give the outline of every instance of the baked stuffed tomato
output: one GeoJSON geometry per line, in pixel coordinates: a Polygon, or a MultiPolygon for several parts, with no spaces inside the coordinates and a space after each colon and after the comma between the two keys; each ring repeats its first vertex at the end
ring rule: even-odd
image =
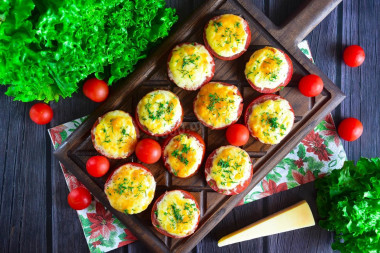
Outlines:
{"type": "Polygon", "coordinates": [[[245,76],[250,85],[256,90],[261,93],[272,93],[277,91],[281,89],[287,85],[290,81],[293,73],[293,66],[289,56],[282,51],[276,48],[270,47],[266,47],[261,49],[254,52],[247,63],[245,69],[245,76]]]}
{"type": "Polygon", "coordinates": [[[167,66],[168,74],[169,79],[177,85],[177,86],[186,90],[197,90],[203,85],[209,82],[213,78],[215,69],[215,64],[212,56],[208,50],[202,44],[194,43],[182,43],[182,44],[175,46],[169,54],[167,66]]]}
{"type": "Polygon", "coordinates": [[[181,125],[183,118],[183,112],[181,104],[179,98],[173,93],[169,91],[165,90],[155,90],[145,95],[139,102],[136,109],[136,120],[138,125],[142,131],[149,135],[154,136],[161,136],[166,135],[176,130],[181,125]]]}
{"type": "Polygon", "coordinates": [[[197,133],[190,131],[185,130],[175,135],[168,137],[164,142],[162,148],[162,156],[165,166],[172,175],[182,178],[186,178],[190,177],[195,174],[198,170],[201,164],[204,157],[205,151],[205,144],[203,138],[197,133]]]}
{"type": "Polygon", "coordinates": [[[251,32],[248,23],[241,17],[236,15],[230,14],[224,14],[213,18],[206,24],[203,35],[204,42],[207,49],[216,57],[223,60],[233,60],[239,57],[246,51],[249,46],[251,39],[251,32]]]}
{"type": "Polygon", "coordinates": [[[220,147],[212,152],[206,160],[205,171],[206,181],[211,188],[217,192],[227,195],[235,195],[240,193],[248,186],[251,181],[253,173],[253,169],[251,159],[246,151],[238,147],[230,145],[220,147]]]}
{"type": "Polygon", "coordinates": [[[136,163],[127,163],[118,168],[110,175],[105,184],[104,189],[106,195],[112,207],[121,212],[128,214],[135,214],[144,211],[152,201],[155,193],[156,183],[152,173],[147,168],[140,164],[136,163]]]}
{"type": "Polygon", "coordinates": [[[206,126],[212,129],[223,129],[236,122],[241,115],[243,108],[243,99],[237,87],[231,84],[219,82],[210,82],[202,87],[196,97],[193,105],[195,114],[199,121],[206,126]]]}
{"type": "Polygon", "coordinates": [[[193,196],[188,192],[181,190],[172,190],[174,191],[169,191],[159,197],[156,201],[152,209],[151,217],[152,223],[155,229],[164,235],[175,238],[182,238],[193,234],[197,227],[200,219],[200,210],[197,202],[193,196]]]}
{"type": "Polygon", "coordinates": [[[92,141],[95,149],[100,153],[105,156],[109,158],[116,159],[121,159],[126,158],[134,152],[138,139],[139,135],[139,131],[134,122],[133,118],[127,113],[123,111],[119,110],[115,110],[107,113],[101,117],[98,118],[93,127],[91,133],[92,141]]]}
{"type": "Polygon", "coordinates": [[[245,115],[245,123],[252,136],[265,144],[278,144],[290,131],[294,123],[294,112],[289,102],[280,96],[272,94],[266,94],[268,95],[263,95],[253,100],[247,108],[245,115]]]}

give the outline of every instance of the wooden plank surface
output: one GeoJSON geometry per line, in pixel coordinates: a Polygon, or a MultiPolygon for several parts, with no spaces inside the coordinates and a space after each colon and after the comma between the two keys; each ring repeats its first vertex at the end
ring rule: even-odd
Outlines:
{"type": "MultiPolygon", "coordinates": [[[[28,119],[28,111],[31,105],[14,102],[4,95],[5,87],[0,87],[1,120],[0,129],[0,137],[3,141],[0,147],[0,218],[1,222],[0,237],[0,252],[89,252],[76,213],[67,206],[66,199],[68,192],[57,161],[51,154],[52,147],[46,132],[48,128],[68,121],[89,113],[95,109],[98,105],[83,98],[81,91],[73,97],[52,105],[55,113],[54,120],[47,126],[36,126],[28,119]]],[[[341,87],[347,97],[334,113],[334,118],[337,123],[344,117],[353,116],[362,120],[364,127],[363,136],[356,142],[344,144],[349,159],[358,159],[361,155],[369,157],[380,155],[380,116],[378,79],[380,80],[379,54],[380,50],[379,25],[380,2],[375,0],[360,1],[352,0],[344,0],[342,4],[332,13],[307,37],[317,66],[334,82],[341,87]],[[362,67],[352,69],[344,65],[341,60],[342,51],[345,45],[360,44],[365,49],[367,58],[362,67]]],[[[271,236],[218,249],[215,241],[225,234],[292,204],[303,198],[313,198],[315,192],[311,183],[234,209],[193,251],[198,252],[324,252],[331,252],[330,246],[332,239],[332,234],[321,229],[317,226],[297,231],[271,236]]],[[[287,18],[303,0],[288,1],[284,0],[252,0],[278,25],[287,18]]],[[[185,18],[203,2],[200,0],[168,1],[169,5],[177,8],[181,19],[185,18]]],[[[142,252],[146,250],[142,244],[138,242],[112,252],[142,252]]]]}

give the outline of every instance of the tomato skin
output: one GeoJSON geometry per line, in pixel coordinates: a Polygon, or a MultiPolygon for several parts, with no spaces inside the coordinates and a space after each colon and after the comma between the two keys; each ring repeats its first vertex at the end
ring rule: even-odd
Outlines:
{"type": "Polygon", "coordinates": [[[52,120],[53,116],[53,111],[50,106],[44,103],[37,103],[30,108],[29,115],[32,121],[36,123],[36,124],[43,125],[47,124],[52,120]]]}
{"type": "Polygon", "coordinates": [[[110,165],[109,161],[106,157],[102,156],[94,156],[90,158],[89,158],[86,163],[86,169],[89,174],[94,177],[101,177],[105,175],[108,171],[110,167],[110,165]]]}
{"type": "Polygon", "coordinates": [[[202,137],[197,133],[189,130],[179,130],[178,133],[175,134],[167,137],[164,141],[162,145],[162,150],[161,150],[163,162],[164,162],[164,165],[169,172],[174,176],[180,178],[189,178],[196,174],[201,166],[205,155],[206,146],[204,141],[202,137]],[[182,134],[185,133],[194,137],[198,140],[201,145],[203,149],[202,157],[202,161],[199,165],[196,171],[190,175],[189,175],[186,177],[179,177],[174,174],[173,171],[167,161],[168,159],[168,157],[164,155],[164,152],[166,147],[173,138],[180,134],[182,134]]]}
{"type": "Polygon", "coordinates": [[[82,187],[80,187],[73,189],[69,194],[67,199],[68,201],[68,203],[72,209],[77,210],[81,210],[86,208],[91,204],[92,198],[90,193],[86,188],[82,187]]]}
{"type": "Polygon", "coordinates": [[[108,85],[102,80],[100,80],[96,78],[91,78],[84,83],[83,87],[83,91],[84,95],[90,99],[95,102],[102,102],[108,97],[109,91],[108,85]]]}
{"type": "Polygon", "coordinates": [[[350,117],[352,118],[347,118],[345,119],[339,124],[338,129],[338,133],[341,138],[347,141],[354,141],[356,140],[362,135],[363,131],[363,125],[358,119],[350,117]]]}
{"type": "Polygon", "coordinates": [[[152,139],[146,138],[148,139],[143,139],[138,142],[136,146],[135,152],[138,159],[143,162],[148,164],[152,164],[157,162],[160,158],[161,156],[161,148],[160,144],[156,141],[152,139]]]}
{"type": "Polygon", "coordinates": [[[243,50],[239,53],[236,54],[229,57],[225,57],[220,55],[213,50],[209,44],[206,38],[206,30],[210,22],[215,20],[219,18],[221,16],[216,16],[208,21],[204,28],[203,33],[203,38],[205,45],[206,48],[210,51],[212,55],[219,59],[228,61],[236,59],[242,55],[246,52],[250,44],[251,40],[251,31],[249,25],[247,21],[243,19],[242,23],[243,22],[245,26],[245,32],[246,32],[248,36],[247,37],[246,43],[243,50]]]}
{"type": "Polygon", "coordinates": [[[301,93],[305,96],[310,97],[314,97],[319,95],[322,91],[324,86],[323,81],[319,76],[312,74],[302,77],[299,83],[298,87],[301,93]]]}
{"type": "MultiPolygon", "coordinates": [[[[169,237],[176,238],[183,238],[188,236],[194,233],[198,226],[200,220],[200,216],[199,214],[198,218],[195,228],[194,226],[194,230],[190,231],[187,235],[183,236],[179,236],[170,234],[165,230],[164,230],[156,226],[159,226],[159,223],[156,216],[155,211],[157,211],[157,204],[162,200],[165,195],[171,192],[172,191],[167,191],[158,198],[155,202],[152,209],[151,214],[151,219],[153,227],[159,232],[164,235],[169,237]]],[[[179,191],[183,194],[185,198],[191,199],[195,202],[196,206],[196,207],[200,211],[199,206],[196,200],[192,194],[186,191],[182,190],[172,190],[175,191],[179,191]]]]}
{"type": "Polygon", "coordinates": [[[236,146],[240,146],[244,145],[248,142],[250,134],[248,128],[245,126],[241,124],[235,124],[228,127],[226,133],[226,138],[228,142],[232,145],[236,146]]]}
{"type": "Polygon", "coordinates": [[[347,65],[351,67],[356,67],[361,66],[365,59],[365,53],[363,49],[363,48],[358,45],[352,45],[345,48],[345,49],[343,53],[343,59],[346,64],[347,65]]]}

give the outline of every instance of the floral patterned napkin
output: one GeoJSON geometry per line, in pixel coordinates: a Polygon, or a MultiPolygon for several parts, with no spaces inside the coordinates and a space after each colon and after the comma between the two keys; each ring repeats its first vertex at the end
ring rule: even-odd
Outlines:
{"type": "MultiPolygon", "coordinates": [[[[241,204],[249,203],[255,200],[260,199],[285,190],[313,181],[317,178],[328,174],[331,170],[341,168],[346,158],[346,154],[341,144],[331,115],[327,115],[325,119],[301,141],[301,143],[296,147],[249,193],[245,196],[241,204]]],[[[95,199],[87,209],[77,211],[84,233],[88,245],[91,252],[106,252],[133,242],[137,239],[120,221],[104,208],[102,204],[95,199]]],[[[52,128],[48,130],[50,136],[55,150],[86,118],[86,116],[52,128]]],[[[82,185],[71,173],[67,171],[61,163],[60,163],[66,182],[70,191],[75,188],[82,185]]],[[[298,45],[301,51],[309,58],[313,61],[307,41],[303,41],[298,45]]]]}

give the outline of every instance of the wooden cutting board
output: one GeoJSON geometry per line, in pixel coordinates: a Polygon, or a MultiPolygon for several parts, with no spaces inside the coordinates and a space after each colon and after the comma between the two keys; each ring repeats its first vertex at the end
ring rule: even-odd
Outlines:
{"type": "MultiPolygon", "coordinates": [[[[284,25],[280,27],[276,26],[260,11],[247,0],[209,0],[171,34],[147,59],[140,63],[135,71],[127,78],[119,82],[105,103],[100,106],[89,117],[54,153],[69,171],[77,177],[106,208],[110,211],[154,252],[186,252],[191,250],[210,230],[216,226],[256,184],[315,127],[324,116],[335,108],[346,96],[298,49],[297,44],[339,4],[342,0],[310,0],[284,25]],[[210,130],[197,121],[192,109],[193,100],[197,93],[180,89],[169,81],[166,73],[166,63],[169,52],[175,45],[184,42],[198,42],[203,44],[202,35],[203,28],[210,18],[225,13],[239,14],[249,23],[252,34],[251,44],[247,52],[238,59],[231,61],[215,60],[216,68],[213,80],[235,84],[243,95],[245,107],[260,94],[251,88],[244,77],[244,67],[250,56],[257,49],[270,45],[281,49],[289,55],[293,63],[294,73],[290,84],[278,93],[289,101],[294,109],[296,122],[292,130],[280,144],[272,146],[263,144],[250,138],[249,142],[243,147],[252,158],[254,169],[253,179],[248,188],[239,195],[227,196],[215,192],[207,185],[202,167],[196,175],[188,179],[178,179],[169,174],[161,161],[153,165],[145,165],[152,171],[157,183],[155,199],[167,190],[182,189],[191,192],[200,204],[201,216],[199,227],[193,235],[183,239],[173,239],[164,236],[155,231],[150,220],[150,208],[137,215],[127,215],[117,211],[110,206],[103,189],[104,183],[109,174],[101,178],[89,177],[84,166],[88,158],[97,154],[92,144],[90,134],[91,128],[98,117],[109,111],[117,109],[125,110],[133,115],[139,99],[150,91],[158,88],[171,90],[180,98],[184,111],[184,121],[181,128],[193,130],[201,134],[207,145],[206,156],[220,146],[227,144],[224,130],[210,130]],[[297,84],[301,77],[311,73],[320,76],[324,82],[324,91],[316,98],[307,98],[298,91],[297,84]]],[[[111,161],[111,171],[126,162],[136,162],[137,158],[133,155],[127,159],[111,161]]],[[[162,137],[156,139],[162,142],[162,137]]],[[[142,138],[148,137],[143,134],[142,138]]]]}

